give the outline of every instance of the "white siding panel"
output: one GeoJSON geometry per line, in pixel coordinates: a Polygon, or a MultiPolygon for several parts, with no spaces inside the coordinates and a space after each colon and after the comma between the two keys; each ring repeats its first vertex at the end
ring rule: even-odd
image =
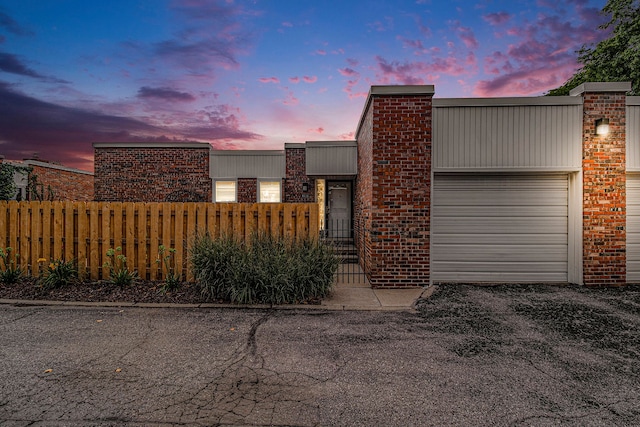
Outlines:
{"type": "Polygon", "coordinates": [[[357,175],[357,144],[331,145],[321,145],[315,146],[308,142],[306,149],[306,175],[315,176],[339,175],[346,176],[353,176],[357,175]]]}
{"type": "Polygon", "coordinates": [[[211,155],[211,178],[285,178],[285,154],[281,151],[268,152],[250,151],[213,151],[211,155]]]}
{"type": "Polygon", "coordinates": [[[627,282],[632,283],[640,283],[640,175],[635,174],[627,176],[627,250],[626,254],[627,258],[627,282]]]}
{"type": "Polygon", "coordinates": [[[507,175],[469,174],[447,175],[437,174],[434,180],[432,216],[432,277],[435,282],[568,282],[568,175],[507,175]]]}
{"type": "MultiPolygon", "coordinates": [[[[626,131],[627,141],[627,168],[636,171],[640,171],[640,105],[627,105],[627,127],[626,131]]],[[[637,99],[640,104],[640,97],[633,97],[637,99]]]]}
{"type": "Polygon", "coordinates": [[[433,111],[433,138],[434,171],[445,169],[510,168],[555,169],[575,170],[581,166],[582,105],[509,105],[507,106],[434,106],[433,111]]]}

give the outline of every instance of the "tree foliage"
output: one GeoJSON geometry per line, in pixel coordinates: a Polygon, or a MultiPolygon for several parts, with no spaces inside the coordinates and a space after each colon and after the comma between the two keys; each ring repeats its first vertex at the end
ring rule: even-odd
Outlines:
{"type": "Polygon", "coordinates": [[[14,174],[15,168],[11,165],[4,163],[0,164],[0,200],[10,200],[14,198],[16,194],[17,190],[14,180],[14,174]]]}
{"type": "Polygon", "coordinates": [[[583,66],[564,84],[558,88],[550,91],[549,96],[568,95],[570,90],[585,82],[623,82],[630,81],[632,85],[631,95],[640,95],[640,0],[609,0],[602,10],[602,13],[610,17],[609,21],[598,28],[603,31],[610,31],[611,35],[594,46],[583,45],[578,52],[578,60],[583,66]]]}

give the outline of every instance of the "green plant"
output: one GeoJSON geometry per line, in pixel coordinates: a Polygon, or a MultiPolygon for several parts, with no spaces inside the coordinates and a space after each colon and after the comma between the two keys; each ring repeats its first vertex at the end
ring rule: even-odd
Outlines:
{"type": "Polygon", "coordinates": [[[108,259],[103,265],[103,268],[108,269],[109,273],[109,281],[114,284],[123,287],[128,286],[134,283],[138,280],[138,274],[135,270],[133,271],[129,270],[126,263],[128,259],[121,253],[117,254],[115,253],[123,251],[121,247],[114,248],[116,249],[111,248],[107,250],[106,255],[108,259]]]}
{"type": "Polygon", "coordinates": [[[19,256],[17,253],[13,253],[11,246],[4,249],[0,247],[0,260],[2,260],[2,265],[0,271],[0,283],[8,284],[12,284],[17,282],[21,278],[23,274],[22,268],[18,266],[16,261],[19,256]]]}
{"type": "Polygon", "coordinates": [[[75,266],[74,260],[66,262],[63,260],[55,260],[49,264],[46,271],[43,276],[42,281],[42,286],[46,289],[52,289],[62,287],[72,283],[78,279],[78,272],[75,266]]]}
{"type": "Polygon", "coordinates": [[[190,258],[196,278],[196,282],[205,296],[243,304],[259,303],[278,304],[301,302],[323,297],[330,291],[339,262],[332,247],[314,239],[300,239],[295,241],[262,233],[252,235],[246,243],[228,236],[213,240],[209,235],[196,236],[190,250],[190,258]]]}
{"type": "Polygon", "coordinates": [[[163,245],[159,245],[158,258],[155,262],[161,266],[164,279],[164,283],[160,289],[161,294],[176,290],[180,287],[182,280],[182,275],[178,272],[177,273],[175,256],[176,250],[175,248],[167,248],[163,245]]]}

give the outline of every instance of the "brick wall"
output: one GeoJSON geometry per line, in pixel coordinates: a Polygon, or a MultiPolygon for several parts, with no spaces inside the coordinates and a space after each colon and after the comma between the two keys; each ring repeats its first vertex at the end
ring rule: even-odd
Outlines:
{"type": "Polygon", "coordinates": [[[625,154],[626,124],[626,97],[624,92],[585,92],[583,96],[583,266],[583,279],[585,285],[622,285],[626,283],[626,160],[625,154]],[[600,118],[608,118],[610,122],[610,133],[606,136],[596,135],[595,121],[600,118]]]}
{"type": "Polygon", "coordinates": [[[210,148],[209,144],[146,144],[142,145],[108,144],[94,144],[95,152],[95,201],[140,201],[159,202],[170,201],[197,202],[212,201],[212,182],[209,176],[210,148]]]}
{"type": "Polygon", "coordinates": [[[88,172],[81,171],[43,162],[26,160],[25,165],[31,166],[31,179],[37,178],[38,196],[33,193],[31,188],[28,196],[30,200],[37,200],[40,196],[45,200],[62,200],[91,201],[94,197],[94,175],[88,172]]]}
{"type": "Polygon", "coordinates": [[[365,248],[360,248],[372,287],[398,287],[419,286],[429,284],[430,257],[431,133],[431,119],[433,87],[413,87],[400,94],[389,94],[384,89],[376,93],[373,87],[366,107],[367,111],[357,133],[359,158],[358,185],[356,192],[356,209],[365,211],[358,213],[358,242],[364,241],[365,248]]]}
{"type": "Polygon", "coordinates": [[[257,178],[239,178],[237,181],[237,202],[242,203],[256,203],[258,198],[257,193],[257,178]]]}
{"type": "Polygon", "coordinates": [[[305,148],[295,148],[285,147],[286,167],[286,174],[284,182],[284,194],[283,201],[287,203],[310,203],[315,202],[315,180],[309,178],[306,174],[306,159],[305,148]],[[307,192],[303,191],[303,184],[307,183],[308,188],[307,192]]]}

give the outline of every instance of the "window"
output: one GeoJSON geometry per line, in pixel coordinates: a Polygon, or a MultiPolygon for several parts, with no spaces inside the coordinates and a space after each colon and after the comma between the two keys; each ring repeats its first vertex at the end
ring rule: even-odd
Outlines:
{"type": "Polygon", "coordinates": [[[259,181],[258,186],[259,184],[258,194],[259,192],[259,202],[264,202],[277,203],[281,202],[281,183],[278,181],[259,181]]]}
{"type": "Polygon", "coordinates": [[[236,202],[236,181],[215,181],[215,202],[236,202]]]}

